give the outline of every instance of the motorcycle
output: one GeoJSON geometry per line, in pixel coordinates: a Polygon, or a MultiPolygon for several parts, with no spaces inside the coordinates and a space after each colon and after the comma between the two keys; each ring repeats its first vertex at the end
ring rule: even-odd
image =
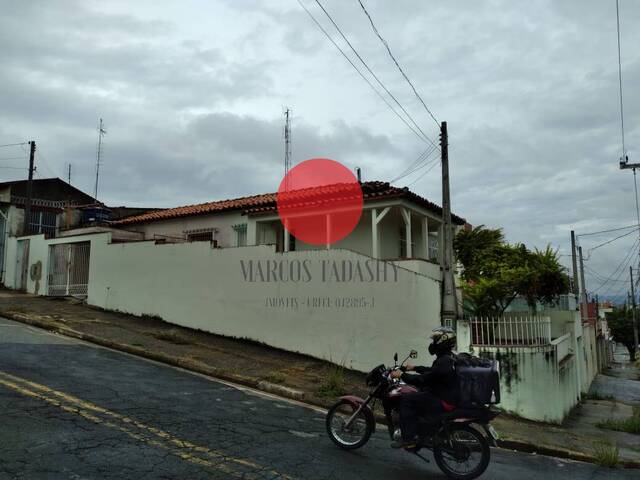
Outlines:
{"type": "MultiPolygon", "coordinates": [[[[487,469],[490,461],[490,445],[497,446],[498,435],[489,422],[501,412],[493,406],[484,406],[479,408],[456,408],[450,411],[424,417],[418,419],[419,439],[413,453],[429,464],[428,459],[419,453],[422,449],[431,450],[437,465],[447,477],[458,480],[469,480],[477,478],[487,469]]],[[[331,440],[339,447],[346,450],[358,449],[366,444],[375,430],[376,424],[374,413],[375,401],[381,401],[390,439],[398,441],[401,437],[398,409],[402,396],[419,391],[401,380],[392,378],[391,373],[401,368],[409,358],[417,358],[417,352],[413,350],[398,367],[398,354],[394,355],[394,367],[388,368],[383,365],[376,366],[366,377],[366,384],[372,389],[366,399],[351,395],[343,396],[331,407],[326,416],[326,430],[331,440]]]]}

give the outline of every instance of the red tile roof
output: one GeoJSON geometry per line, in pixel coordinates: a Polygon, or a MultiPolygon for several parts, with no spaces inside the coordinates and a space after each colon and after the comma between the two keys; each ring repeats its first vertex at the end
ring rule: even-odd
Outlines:
{"type": "MultiPolygon", "coordinates": [[[[184,206],[150,212],[140,215],[128,217],[112,223],[115,225],[129,225],[197,215],[239,210],[246,214],[272,213],[276,211],[276,193],[266,193],[268,194],[257,195],[184,206]]],[[[404,198],[425,208],[439,215],[443,214],[441,207],[412,192],[406,187],[401,188],[392,186],[387,182],[362,182],[363,198],[365,202],[398,198],[404,198]]],[[[309,201],[312,189],[299,190],[300,201],[309,201]]],[[[464,219],[452,214],[453,222],[462,226],[466,223],[464,219]]],[[[340,186],[332,186],[322,187],[323,193],[327,189],[336,189],[340,186]]]]}

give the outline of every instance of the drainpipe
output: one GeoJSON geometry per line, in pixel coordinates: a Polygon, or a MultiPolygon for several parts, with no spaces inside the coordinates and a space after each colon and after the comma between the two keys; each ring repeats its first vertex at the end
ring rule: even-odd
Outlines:
{"type": "Polygon", "coordinates": [[[8,214],[5,214],[3,210],[0,207],[0,214],[4,220],[4,231],[3,236],[4,236],[3,240],[2,259],[2,268],[0,271],[0,283],[4,284],[4,280],[6,268],[6,254],[8,235],[9,231],[9,227],[8,222],[9,224],[8,214]]]}

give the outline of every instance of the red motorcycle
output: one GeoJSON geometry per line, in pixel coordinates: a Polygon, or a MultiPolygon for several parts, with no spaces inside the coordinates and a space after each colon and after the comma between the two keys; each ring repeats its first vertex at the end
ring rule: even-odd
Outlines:
{"type": "MultiPolygon", "coordinates": [[[[490,444],[497,446],[498,435],[489,423],[501,412],[489,404],[472,408],[456,408],[451,411],[419,419],[419,440],[417,446],[412,452],[426,462],[430,461],[419,453],[421,449],[432,450],[437,466],[450,478],[461,480],[475,479],[485,471],[490,461],[490,444]]],[[[374,431],[376,423],[373,411],[376,401],[381,400],[390,439],[397,440],[401,438],[398,409],[401,396],[419,391],[416,388],[391,377],[391,372],[400,368],[408,359],[417,357],[417,352],[412,350],[409,356],[398,366],[398,355],[394,356],[394,367],[390,368],[380,365],[373,369],[366,377],[366,384],[373,389],[366,399],[351,395],[341,397],[337,403],[331,407],[326,416],[326,430],[332,441],[339,447],[346,450],[356,449],[365,445],[374,431]]]]}

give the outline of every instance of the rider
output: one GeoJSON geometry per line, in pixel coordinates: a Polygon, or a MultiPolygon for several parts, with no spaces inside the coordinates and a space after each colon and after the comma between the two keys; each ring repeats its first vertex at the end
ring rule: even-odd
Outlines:
{"type": "Polygon", "coordinates": [[[399,370],[392,371],[392,378],[400,378],[406,383],[419,388],[419,392],[408,394],[402,397],[399,409],[402,440],[392,443],[392,447],[410,449],[416,446],[418,438],[418,417],[427,413],[440,413],[453,410],[458,401],[459,394],[457,384],[455,365],[455,356],[452,351],[456,342],[455,331],[449,327],[439,327],[434,329],[430,337],[432,341],[428,348],[429,353],[437,356],[431,367],[427,367],[407,365],[399,370]],[[412,371],[417,373],[406,373],[406,371],[412,371]]]}

